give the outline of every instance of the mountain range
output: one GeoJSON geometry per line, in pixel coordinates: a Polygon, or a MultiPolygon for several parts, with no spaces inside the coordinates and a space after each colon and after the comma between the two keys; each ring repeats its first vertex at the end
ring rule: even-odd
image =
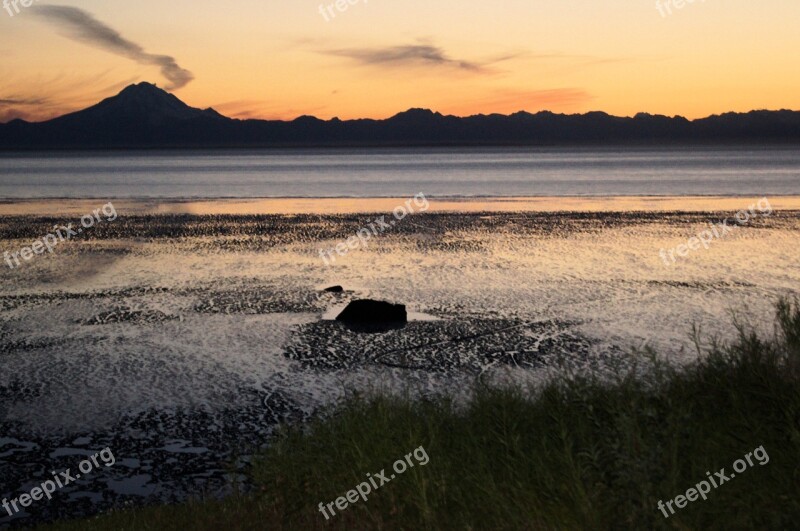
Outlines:
{"type": "Polygon", "coordinates": [[[342,147],[419,146],[606,145],[715,144],[800,144],[800,112],[788,110],[722,114],[694,120],[641,113],[633,117],[616,117],[602,112],[568,115],[549,112],[479,115],[464,117],[450,116],[424,109],[411,109],[387,119],[323,120],[310,116],[303,116],[291,121],[229,119],[214,110],[190,107],[175,96],[148,82],[129,86],[116,95],[86,109],[43,122],[32,123],[19,119],[0,125],[0,150],[58,149],[197,148],[261,147],[342,147]]]}

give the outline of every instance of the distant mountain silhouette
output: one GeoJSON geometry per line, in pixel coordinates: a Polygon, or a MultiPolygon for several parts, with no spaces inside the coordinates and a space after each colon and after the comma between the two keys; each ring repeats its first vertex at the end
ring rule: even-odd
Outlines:
{"type": "Polygon", "coordinates": [[[726,114],[690,121],[684,118],[639,114],[632,118],[617,117],[599,111],[576,115],[555,114],[551,112],[480,115],[465,117],[446,116],[426,109],[411,109],[384,120],[363,119],[342,121],[336,118],[326,121],[304,115],[292,121],[242,120],[228,118],[211,109],[202,110],[188,106],[176,97],[147,82],[126,87],[121,93],[89,108],[41,123],[30,123],[19,119],[0,125],[0,150],[41,149],[175,148],[329,146],[456,146],[549,145],[648,145],[661,144],[800,143],[800,112],[784,110],[726,114]]]}

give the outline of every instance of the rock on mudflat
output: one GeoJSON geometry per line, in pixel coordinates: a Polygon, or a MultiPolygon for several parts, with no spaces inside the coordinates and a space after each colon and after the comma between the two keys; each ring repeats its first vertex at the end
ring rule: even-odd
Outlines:
{"type": "Polygon", "coordinates": [[[327,288],[323,290],[324,292],[335,293],[340,293],[344,292],[344,288],[339,285],[335,285],[337,286],[332,286],[327,288]]]}
{"type": "Polygon", "coordinates": [[[367,300],[354,300],[335,319],[342,322],[348,327],[357,331],[378,332],[404,327],[408,321],[405,305],[395,304],[383,301],[367,300]]]}

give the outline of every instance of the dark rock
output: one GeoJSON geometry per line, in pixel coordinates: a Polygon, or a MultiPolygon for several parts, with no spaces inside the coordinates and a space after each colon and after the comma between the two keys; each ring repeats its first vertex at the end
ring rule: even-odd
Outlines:
{"type": "Polygon", "coordinates": [[[338,315],[336,320],[342,322],[352,330],[362,332],[380,332],[404,327],[408,320],[405,305],[393,304],[388,302],[371,300],[354,300],[338,315]]]}
{"type": "Polygon", "coordinates": [[[329,287],[323,290],[325,292],[340,293],[344,292],[344,288],[341,286],[337,285],[335,286],[329,287]]]}

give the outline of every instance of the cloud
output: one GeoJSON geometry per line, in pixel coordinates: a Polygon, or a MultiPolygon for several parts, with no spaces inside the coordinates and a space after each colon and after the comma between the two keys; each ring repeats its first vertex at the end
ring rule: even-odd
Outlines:
{"type": "Polygon", "coordinates": [[[14,119],[20,119],[29,120],[33,115],[32,111],[40,107],[49,105],[49,101],[45,98],[30,98],[14,96],[0,97],[0,123],[6,123],[14,119]]]}
{"type": "Polygon", "coordinates": [[[38,75],[24,77],[16,76],[0,79],[0,123],[15,118],[21,118],[30,121],[42,121],[51,119],[92,105],[138,80],[138,76],[119,81],[114,71],[107,71],[93,74],[89,76],[74,72],[52,72],[46,77],[38,75]]]}
{"type": "Polygon", "coordinates": [[[92,14],[77,8],[64,6],[42,5],[35,8],[34,12],[41,17],[60,28],[68,36],[76,40],[133,60],[141,64],[156,65],[160,67],[162,75],[171,83],[165,89],[172,90],[181,88],[194,79],[193,73],[180,67],[173,57],[148,53],[139,45],[122,37],[117,31],[98,20],[92,14]]]}
{"type": "Polygon", "coordinates": [[[556,88],[552,89],[521,91],[510,90],[498,92],[495,102],[507,102],[510,104],[514,102],[520,102],[525,105],[519,109],[547,110],[558,109],[556,110],[566,109],[585,104],[594,99],[586,90],[579,88],[556,88]]]}
{"type": "Polygon", "coordinates": [[[7,109],[3,108],[0,108],[0,124],[4,124],[16,119],[27,120],[27,116],[24,112],[17,109],[11,108],[7,109]]]}
{"type": "Polygon", "coordinates": [[[477,73],[486,72],[485,65],[469,61],[450,58],[442,48],[436,46],[422,44],[376,48],[354,48],[333,50],[322,52],[331,55],[346,57],[367,65],[394,67],[412,66],[419,65],[437,67],[447,67],[477,73]]]}
{"type": "Polygon", "coordinates": [[[21,105],[41,105],[47,102],[47,100],[43,98],[26,98],[10,97],[8,98],[0,98],[0,106],[21,105]]]}
{"type": "Polygon", "coordinates": [[[291,121],[300,116],[307,115],[313,115],[326,112],[327,108],[323,105],[300,107],[293,107],[285,102],[258,100],[238,100],[234,101],[223,102],[212,105],[214,109],[225,116],[243,120],[251,119],[291,121]]]}

